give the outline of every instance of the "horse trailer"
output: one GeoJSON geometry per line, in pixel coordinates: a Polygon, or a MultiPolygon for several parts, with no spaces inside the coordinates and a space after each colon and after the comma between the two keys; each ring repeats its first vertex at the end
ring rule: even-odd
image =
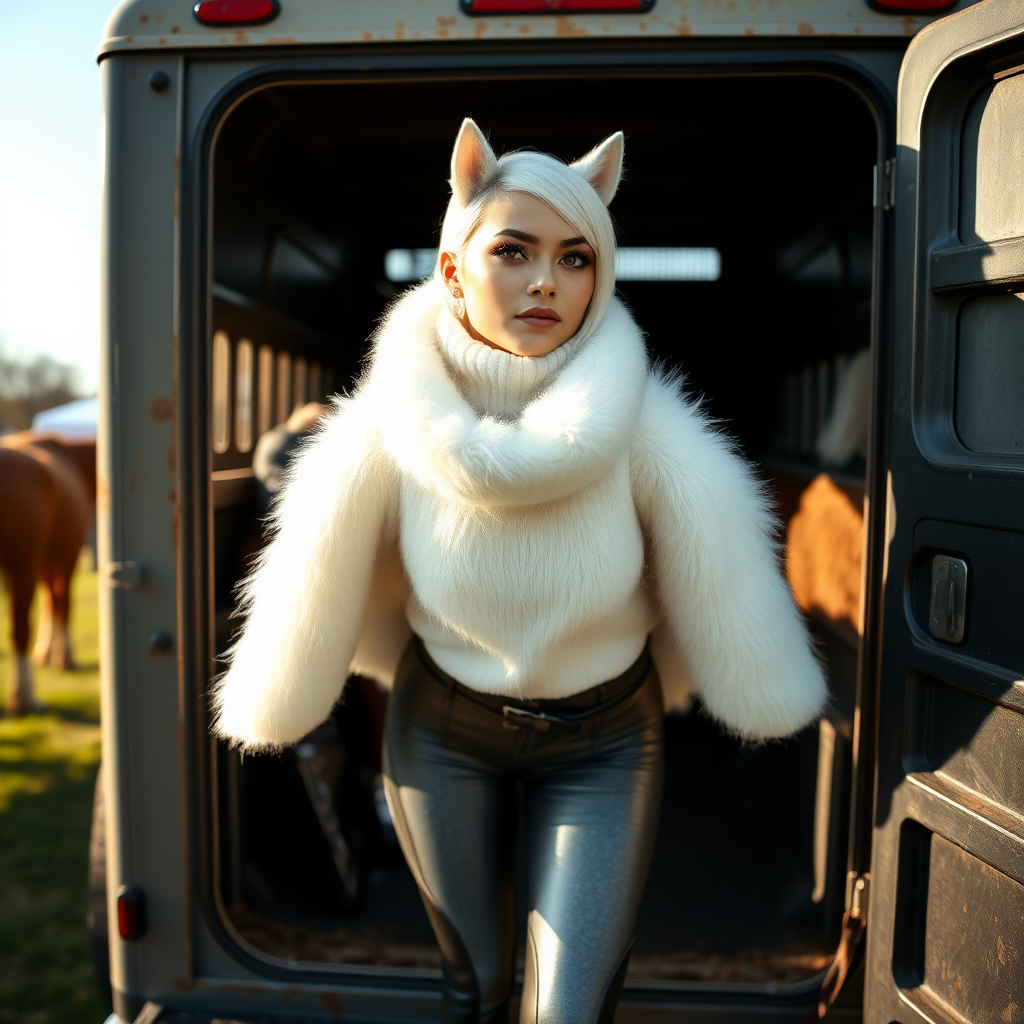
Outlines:
{"type": "Polygon", "coordinates": [[[837,511],[810,540],[811,575],[846,572],[841,608],[810,599],[807,612],[832,693],[821,723],[785,742],[744,747],[698,711],[666,718],[667,776],[659,837],[617,1018],[621,1023],[800,1021],[827,1005],[830,1019],[879,1023],[1024,1021],[1024,132],[1024,0],[202,0],[125,0],[110,18],[99,50],[105,119],[101,403],[98,500],[107,945],[115,1014],[122,1022],[397,1022],[438,1019],[440,955],[381,798],[380,747],[386,693],[355,679],[331,719],[291,751],[245,757],[210,737],[209,688],[232,636],[235,587],[264,540],[253,460],[258,441],[303,406],[351,387],[388,300],[432,271],[452,143],[463,116],[473,116],[499,152],[529,145],[573,160],[613,130],[625,131],[628,177],[612,208],[619,234],[619,284],[658,359],[677,367],[768,480],[792,545],[811,485],[824,475],[837,511]],[[855,363],[867,384],[849,410],[863,441],[826,467],[820,442],[855,363]]]}

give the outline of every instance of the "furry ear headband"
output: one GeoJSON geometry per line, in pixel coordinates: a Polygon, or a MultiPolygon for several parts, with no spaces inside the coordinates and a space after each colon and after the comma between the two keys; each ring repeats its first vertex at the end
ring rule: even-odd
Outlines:
{"type": "MultiPolygon", "coordinates": [[[[491,176],[497,168],[498,161],[488,141],[472,118],[465,118],[461,126],[454,147],[451,166],[451,185],[454,197],[461,207],[467,206],[476,192],[491,176]]],[[[621,131],[610,136],[580,159],[568,165],[588,181],[606,207],[616,193],[623,169],[624,137],[621,131]]]]}
{"type": "Polygon", "coordinates": [[[474,121],[470,118],[465,118],[460,128],[453,151],[451,166],[451,185],[453,194],[460,207],[466,207],[479,187],[490,178],[497,166],[497,159],[488,141],[474,121]]]}
{"type": "Polygon", "coordinates": [[[574,170],[581,174],[591,185],[605,206],[609,205],[616,193],[623,172],[624,134],[618,130],[579,159],[569,165],[574,170]]]}

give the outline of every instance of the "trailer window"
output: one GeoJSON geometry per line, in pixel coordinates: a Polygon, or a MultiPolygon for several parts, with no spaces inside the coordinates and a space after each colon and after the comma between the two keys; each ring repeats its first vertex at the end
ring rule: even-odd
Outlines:
{"type": "Polygon", "coordinates": [[[721,254],[718,249],[711,247],[620,247],[617,253],[616,266],[616,277],[618,281],[717,281],[721,275],[721,254]]]}
{"type": "Polygon", "coordinates": [[[241,339],[236,346],[236,391],[235,414],[235,444],[238,451],[244,453],[251,450],[253,442],[253,343],[248,339],[241,339]]]}
{"type": "Polygon", "coordinates": [[[308,391],[308,364],[304,357],[300,357],[295,360],[293,367],[293,395],[292,410],[297,409],[306,404],[308,391]]]}
{"type": "MultiPolygon", "coordinates": [[[[616,279],[622,281],[717,281],[721,276],[721,252],[715,247],[619,247],[616,256],[616,279]]],[[[384,258],[385,275],[390,282],[407,283],[425,279],[433,273],[437,258],[437,249],[393,249],[386,252],[384,258]]]]}
{"type": "Polygon", "coordinates": [[[220,454],[226,452],[230,444],[230,422],[229,418],[230,398],[230,340],[225,331],[216,331],[213,340],[212,395],[213,405],[212,414],[212,444],[214,452],[220,454]]]}
{"type": "Polygon", "coordinates": [[[258,351],[257,433],[260,437],[273,426],[273,385],[274,357],[273,350],[267,345],[262,345],[258,351]]]}
{"type": "Polygon", "coordinates": [[[286,352],[279,352],[277,360],[276,423],[282,423],[289,418],[291,410],[291,385],[292,363],[290,354],[286,352]]]}

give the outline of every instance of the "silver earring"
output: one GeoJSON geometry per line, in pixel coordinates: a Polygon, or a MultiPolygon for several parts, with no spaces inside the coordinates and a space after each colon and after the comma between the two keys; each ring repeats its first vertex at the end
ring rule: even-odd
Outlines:
{"type": "Polygon", "coordinates": [[[452,310],[456,317],[461,320],[465,314],[465,303],[461,296],[461,290],[457,287],[452,290],[454,300],[452,303],[452,310]]]}

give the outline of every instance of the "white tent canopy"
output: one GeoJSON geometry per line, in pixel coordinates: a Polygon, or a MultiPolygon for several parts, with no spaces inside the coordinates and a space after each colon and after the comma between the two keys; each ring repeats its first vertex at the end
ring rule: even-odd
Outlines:
{"type": "Polygon", "coordinates": [[[33,417],[31,428],[33,432],[57,434],[70,440],[84,440],[95,439],[97,431],[98,413],[98,398],[93,397],[78,400],[40,412],[33,417]]]}

